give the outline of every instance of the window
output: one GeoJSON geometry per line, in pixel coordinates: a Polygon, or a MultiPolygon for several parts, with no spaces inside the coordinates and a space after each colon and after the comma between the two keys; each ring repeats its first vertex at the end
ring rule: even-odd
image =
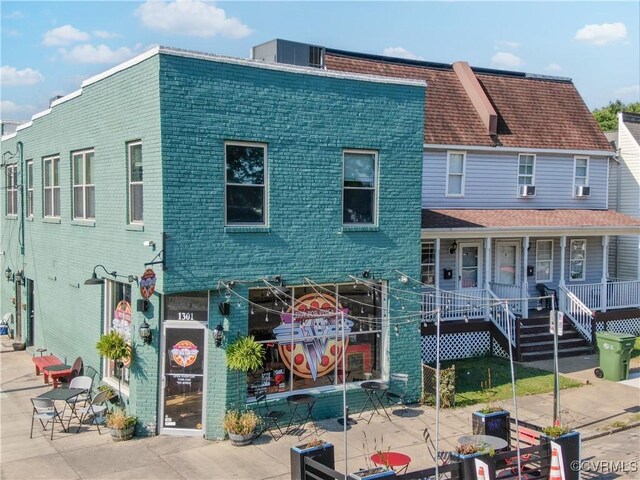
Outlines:
{"type": "Polygon", "coordinates": [[[535,180],[534,176],[535,170],[535,155],[525,154],[519,154],[518,171],[518,186],[529,185],[535,185],[535,180]]]}
{"type": "Polygon", "coordinates": [[[377,156],[377,152],[353,151],[344,151],[343,156],[343,225],[363,224],[376,225],[377,156]]]}
{"type": "Polygon", "coordinates": [[[73,194],[74,198],[73,209],[73,218],[82,220],[95,218],[95,186],[93,180],[93,165],[94,153],[91,149],[90,151],[79,152],[72,154],[73,172],[73,194]]]}
{"type": "Polygon", "coordinates": [[[435,285],[435,242],[430,241],[428,242],[422,242],[421,269],[422,283],[429,285],[435,285]]]}
{"type": "Polygon", "coordinates": [[[59,171],[59,157],[52,157],[50,158],[45,158],[43,162],[43,171],[44,179],[43,183],[44,197],[44,217],[53,218],[60,217],[60,194],[59,171]]]}
{"type": "Polygon", "coordinates": [[[552,281],[553,277],[553,240],[536,240],[536,282],[552,281]]]}
{"type": "Polygon", "coordinates": [[[446,196],[464,196],[464,191],[465,161],[466,153],[462,152],[448,152],[447,163],[447,185],[446,196]]]}
{"type": "Polygon", "coordinates": [[[267,150],[266,145],[243,143],[225,143],[226,184],[225,194],[226,198],[226,225],[266,225],[266,172],[267,150]]]}
{"type": "MultiPolygon", "coordinates": [[[[108,280],[105,283],[105,316],[106,322],[104,333],[108,333],[113,330],[119,332],[125,339],[128,344],[131,345],[132,329],[131,286],[132,285],[108,280]]],[[[128,386],[130,379],[130,361],[126,362],[122,366],[120,363],[105,359],[105,366],[104,370],[106,379],[112,379],[115,385],[120,380],[124,386],[128,386]]]]}
{"type": "Polygon", "coordinates": [[[582,186],[588,186],[588,177],[589,157],[575,157],[574,162],[574,186],[573,191],[575,196],[577,192],[577,187],[582,186]]]}
{"type": "Polygon", "coordinates": [[[17,164],[6,165],[6,215],[11,216],[17,216],[18,200],[17,173],[17,164]]]}
{"type": "Polygon", "coordinates": [[[288,289],[258,288],[249,290],[249,298],[248,333],[264,344],[265,357],[263,367],[247,378],[247,393],[252,397],[259,390],[271,394],[338,385],[344,381],[351,382],[381,378],[382,360],[381,338],[382,328],[381,287],[353,283],[337,285],[296,286],[288,289]],[[343,363],[341,329],[342,316],[341,312],[345,312],[346,378],[342,375],[343,363]]]}
{"type": "Polygon", "coordinates": [[[586,249],[586,240],[571,240],[570,245],[570,281],[578,281],[585,280],[586,249]]]}
{"type": "Polygon", "coordinates": [[[143,223],[143,174],[142,151],[142,142],[134,142],[128,144],[128,153],[129,193],[129,223],[143,223]]]}
{"type": "Polygon", "coordinates": [[[29,159],[26,163],[26,172],[27,176],[26,181],[27,186],[26,207],[26,211],[25,213],[27,217],[33,217],[33,181],[33,161],[29,159]]]}

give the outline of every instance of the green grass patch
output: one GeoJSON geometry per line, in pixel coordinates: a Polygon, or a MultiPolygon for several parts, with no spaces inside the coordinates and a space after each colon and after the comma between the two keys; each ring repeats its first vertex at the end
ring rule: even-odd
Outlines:
{"type": "MultiPolygon", "coordinates": [[[[497,357],[481,357],[441,363],[443,369],[455,363],[456,371],[456,389],[455,402],[456,406],[464,406],[513,398],[510,365],[508,360],[497,357]],[[490,387],[489,389],[489,369],[491,376],[490,387]]],[[[533,368],[515,364],[516,392],[518,396],[553,392],[553,373],[533,368]]],[[[564,389],[582,386],[580,382],[560,376],[560,388],[564,389]]]]}

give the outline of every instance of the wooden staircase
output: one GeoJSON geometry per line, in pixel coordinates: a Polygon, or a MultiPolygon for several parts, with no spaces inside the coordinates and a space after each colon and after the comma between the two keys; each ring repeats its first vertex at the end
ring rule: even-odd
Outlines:
{"type": "MultiPolygon", "coordinates": [[[[518,360],[522,362],[541,360],[553,358],[553,336],[550,332],[550,315],[548,310],[542,311],[530,311],[528,319],[517,318],[519,335],[517,352],[518,360]]],[[[593,347],[575,329],[569,320],[565,318],[563,325],[563,335],[559,337],[558,346],[558,357],[564,357],[577,356],[593,353],[593,347]]]]}

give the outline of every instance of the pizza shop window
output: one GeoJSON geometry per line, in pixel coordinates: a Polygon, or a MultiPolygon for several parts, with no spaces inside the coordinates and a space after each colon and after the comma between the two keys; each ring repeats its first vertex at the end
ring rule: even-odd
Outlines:
{"type": "MultiPolygon", "coordinates": [[[[131,285],[113,281],[105,281],[105,316],[106,322],[104,333],[108,333],[113,330],[118,331],[131,346],[132,335],[131,285]]],[[[130,361],[125,361],[123,365],[108,359],[104,359],[104,376],[107,383],[116,384],[120,382],[123,389],[123,393],[128,393],[127,391],[130,380],[130,361]]]]}
{"type": "Polygon", "coordinates": [[[348,284],[332,285],[297,286],[289,288],[285,294],[275,289],[259,288],[249,290],[249,333],[265,346],[265,357],[263,368],[247,376],[248,395],[253,396],[255,392],[264,389],[270,394],[337,385],[344,381],[352,382],[381,378],[381,291],[379,285],[348,284]],[[346,361],[345,366],[346,374],[343,380],[343,362],[341,330],[343,312],[344,317],[346,361]]]}

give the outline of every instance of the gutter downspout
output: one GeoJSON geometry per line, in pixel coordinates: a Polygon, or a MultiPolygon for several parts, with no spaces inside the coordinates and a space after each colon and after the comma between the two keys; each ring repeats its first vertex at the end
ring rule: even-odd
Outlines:
{"type": "Polygon", "coordinates": [[[25,224],[24,220],[25,208],[24,209],[25,201],[24,174],[24,164],[23,145],[23,141],[18,141],[17,146],[19,147],[20,157],[20,202],[20,252],[24,258],[25,251],[25,224]]]}

